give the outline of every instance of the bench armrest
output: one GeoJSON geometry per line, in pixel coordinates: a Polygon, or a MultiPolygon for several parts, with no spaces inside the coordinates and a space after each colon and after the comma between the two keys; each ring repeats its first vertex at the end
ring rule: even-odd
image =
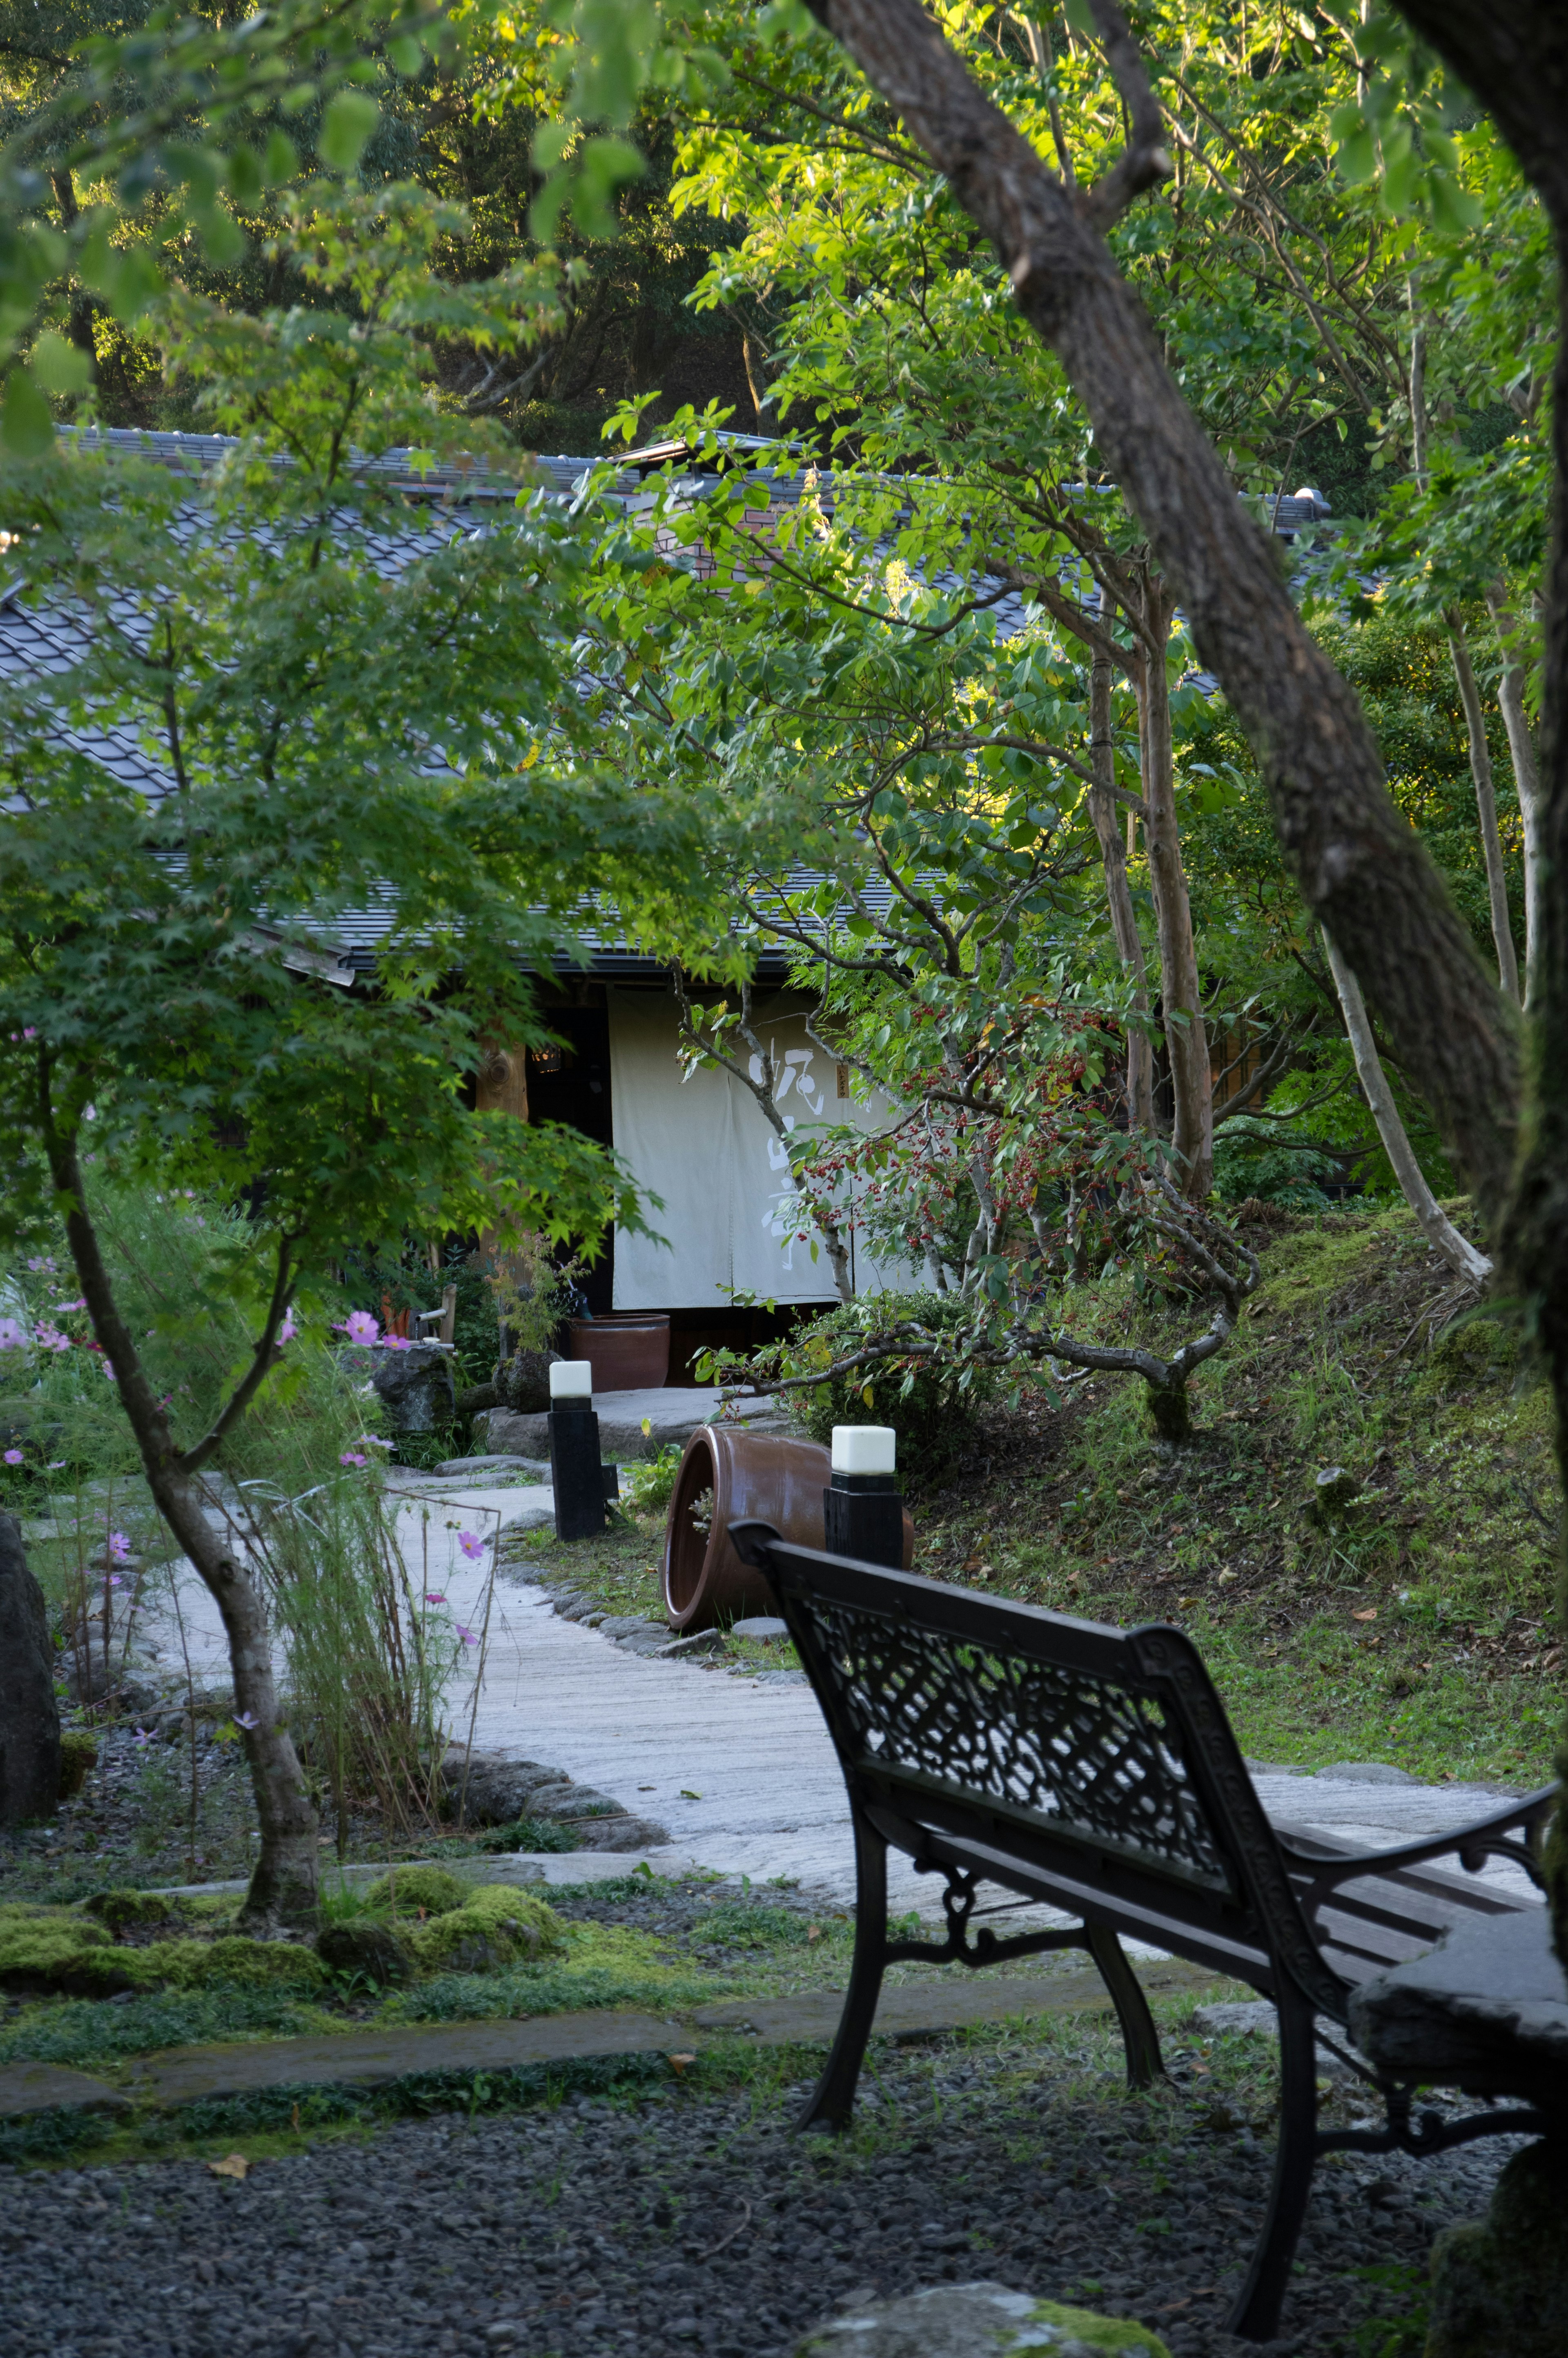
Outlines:
{"type": "Polygon", "coordinates": [[[1539,1888],[1545,1886],[1532,1837],[1558,1802],[1559,1788],[1553,1784],[1509,1804],[1501,1811],[1421,1841],[1381,1851],[1353,1852],[1338,1858],[1316,1858],[1285,1833],[1276,1830],[1281,1847],[1291,1866],[1310,1868],[1314,1876],[1304,1902],[1310,1914],[1318,1898],[1346,1880],[1412,1867],[1455,1852],[1465,1870],[1476,1874],[1487,1857],[1497,1856],[1522,1868],[1539,1888]],[[1515,1829],[1525,1829],[1524,1840],[1505,1839],[1515,1829]]]}

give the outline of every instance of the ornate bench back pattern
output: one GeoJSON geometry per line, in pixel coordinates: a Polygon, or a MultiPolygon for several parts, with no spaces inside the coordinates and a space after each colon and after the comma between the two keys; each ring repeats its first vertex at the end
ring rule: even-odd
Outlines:
{"type": "Polygon", "coordinates": [[[1014,1627],[1004,1648],[861,1606],[818,1596],[800,1600],[811,1622],[821,1668],[831,1683],[856,1754],[867,1763],[946,1787],[954,1795],[979,1794],[1146,1866],[1162,1868],[1218,1893],[1234,1894],[1236,1883],[1160,1697],[1150,1686],[1023,1650],[1014,1627]]]}

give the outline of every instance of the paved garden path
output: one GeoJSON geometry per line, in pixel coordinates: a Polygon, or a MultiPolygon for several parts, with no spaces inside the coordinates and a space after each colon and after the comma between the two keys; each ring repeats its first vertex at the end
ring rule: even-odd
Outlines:
{"type": "MultiPolygon", "coordinates": [[[[805,1684],[769,1684],[690,1661],[658,1661],[623,1651],[597,1632],[557,1616],[546,1592],[501,1574],[492,1585],[488,1560],[468,1562],[459,1538],[549,1520],[547,1487],[460,1488],[398,1476],[406,1496],[399,1524],[406,1561],[472,1637],[483,1676],[454,1699],[453,1733],[480,1749],[544,1762],[604,1791],[669,1830],[671,1850],[648,1854],[658,1866],[692,1862],[759,1882],[785,1876],[844,1906],[854,1897],[852,1848],[843,1784],[816,1698],[805,1684]]],[[[1486,1786],[1410,1782],[1395,1768],[1302,1772],[1260,1768],[1255,1781],[1271,1816],[1370,1847],[1421,1837],[1483,1813],[1500,1798],[1486,1786]]],[[[192,1576],[181,1585],[181,1606],[196,1675],[222,1680],[227,1663],[215,1609],[192,1576]]],[[[934,1886],[896,1855],[889,1861],[893,1904],[933,1906],[934,1886]]],[[[1522,1877],[1492,1870],[1524,1890],[1522,1877]]]]}

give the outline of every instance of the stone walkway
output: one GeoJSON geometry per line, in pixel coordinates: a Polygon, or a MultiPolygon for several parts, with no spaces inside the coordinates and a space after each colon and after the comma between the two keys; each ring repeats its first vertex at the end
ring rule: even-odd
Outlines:
{"type": "MultiPolygon", "coordinates": [[[[654,1661],[621,1650],[597,1632],[557,1616],[546,1592],[503,1575],[491,1584],[488,1561],[468,1562],[459,1536],[548,1521],[551,1497],[546,1485],[469,1487],[399,1474],[401,1541],[411,1569],[473,1635],[483,1678],[453,1696],[452,1730],[480,1750],[546,1762],[666,1827],[672,1847],[648,1853],[651,1864],[675,1872],[691,1863],[759,1882],[788,1877],[826,1901],[849,1906],[855,1891],[852,1850],[842,1779],[815,1697],[805,1684],[770,1684],[691,1661],[654,1661]]],[[[1391,1767],[1349,1764],[1313,1774],[1260,1766],[1255,1782],[1274,1818],[1370,1848],[1422,1837],[1485,1813],[1504,1797],[1484,1785],[1421,1785],[1391,1767]]],[[[192,1575],[180,1589],[187,1639],[197,1677],[225,1682],[228,1664],[216,1609],[192,1575]]],[[[932,1886],[896,1854],[890,1861],[890,1898],[896,1908],[932,1904],[932,1886]]],[[[1497,1867],[1487,1871],[1524,1892],[1524,1877],[1497,1867]]],[[[557,1879],[569,1861],[549,1861],[557,1879]]]]}

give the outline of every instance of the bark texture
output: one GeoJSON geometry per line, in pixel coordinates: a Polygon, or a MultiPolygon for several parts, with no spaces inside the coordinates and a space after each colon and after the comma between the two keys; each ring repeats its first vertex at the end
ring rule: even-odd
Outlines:
{"type": "Polygon", "coordinates": [[[1466,1240],[1447,1217],[1425,1180],[1387,1081],[1357,980],[1325,928],[1324,942],[1362,1089],[1402,1193],[1432,1245],[1457,1273],[1479,1288],[1491,1274],[1492,1262],[1466,1240]]]}
{"type": "MultiPolygon", "coordinates": [[[[1539,847],[1544,878],[1531,1001],[1523,1152],[1499,1235],[1499,1259],[1526,1304],[1553,1384],[1559,1464],[1568,1476],[1568,305],[1560,274],[1558,345],[1552,410],[1555,492],[1552,537],[1543,588],[1543,702],[1540,763],[1539,847]]],[[[1402,15],[1443,55],[1489,112],[1544,201],[1555,230],[1561,268],[1568,247],[1568,14],[1561,0],[1397,0],[1402,15]]],[[[1547,1857],[1557,1953],[1568,1963],[1568,1812],[1560,1808],[1547,1857]]],[[[1559,1757],[1568,1779],[1568,1753],[1559,1757]]]]}
{"type": "Polygon", "coordinates": [[[1212,1186],[1213,1141],[1212,1075],[1173,790],[1173,755],[1169,690],[1164,652],[1175,603],[1165,584],[1147,574],[1143,585],[1143,615],[1152,646],[1145,649],[1138,677],[1145,806],[1145,844],[1154,899],[1160,954],[1163,1020],[1173,1081],[1173,1148],[1177,1187],[1189,1201],[1205,1202],[1212,1186]]]}
{"type": "MultiPolygon", "coordinates": [[[[229,1649],[236,1710],[258,1815],[262,1848],[240,1920],[244,1928],[315,1922],[318,1912],[318,1822],[288,1730],[282,1723],[273,1671],[268,1617],[262,1590],[248,1568],[227,1546],[206,1512],[200,1483],[182,1460],[120,1311],[87,1208],[86,1192],[74,1143],[45,1122],[57,1195],[64,1204],[67,1240],[96,1336],[108,1357],[156,1507],[218,1605],[229,1649]]],[[[249,1397],[243,1383],[234,1398],[249,1397]]]]}
{"type": "Polygon", "coordinates": [[[1466,726],[1469,755],[1488,887],[1490,918],[1501,988],[1515,1004],[1520,998],[1518,963],[1509,908],[1506,878],[1497,816],[1496,792],[1482,701],[1462,621],[1456,613],[1447,617],[1447,637],[1466,726]]]}
{"type": "Polygon", "coordinates": [[[1525,704],[1526,675],[1518,654],[1519,626],[1500,581],[1487,591],[1487,604],[1493,619],[1502,662],[1498,698],[1505,726],[1522,822],[1525,882],[1525,1008],[1529,1010],[1537,989],[1537,965],[1542,921],[1541,897],[1546,881],[1541,849],[1540,780],[1535,748],[1525,704]]]}
{"type": "Polygon", "coordinates": [[[61,1758],[59,1714],[54,1689],[55,1660],[43,1595],[27,1563],[19,1521],[12,1515],[0,1515],[0,1824],[13,1826],[51,1817],[59,1797],[61,1758]]]}
{"type": "Polygon", "coordinates": [[[815,15],[838,38],[937,167],[1008,268],[1021,310],[1057,357],[1093,424],[1098,448],[1140,519],[1157,566],[1177,592],[1202,662],[1216,672],[1260,760],[1283,851],[1310,910],[1330,927],[1368,991],[1449,1148],[1489,1212],[1502,1205],[1513,1160],[1519,1079],[1518,1035],[1422,844],[1389,796],[1379,752],[1354,694],[1299,622],[1264,533],[1242,510],[1220,461],[1167,372],[1146,316],[1095,225],[1168,171],[1170,162],[1134,105],[1134,145],[1097,191],[1069,190],[976,85],[918,0],[811,0],[815,15]]]}
{"type": "Polygon", "coordinates": [[[1091,667],[1091,763],[1097,783],[1089,793],[1089,809],[1101,851],[1109,917],[1118,954],[1133,987],[1132,1011],[1145,1022],[1129,1028],[1126,1086],[1130,1126],[1152,1137],[1154,1126],[1152,1042],[1149,1029],[1150,1005],[1145,958],[1128,880],[1127,864],[1114,793],[1114,763],[1111,727],[1111,665],[1108,655],[1095,654],[1091,667]]]}

